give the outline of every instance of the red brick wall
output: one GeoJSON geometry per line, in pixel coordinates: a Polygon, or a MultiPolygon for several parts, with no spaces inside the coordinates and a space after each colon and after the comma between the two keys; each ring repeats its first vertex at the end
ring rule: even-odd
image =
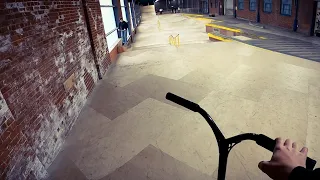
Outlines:
{"type": "Polygon", "coordinates": [[[296,7],[294,3],[292,5],[292,15],[290,16],[281,15],[281,0],[273,0],[272,9],[272,13],[267,13],[263,11],[263,0],[262,0],[260,6],[261,11],[260,16],[261,23],[270,25],[274,26],[278,26],[284,28],[291,29],[293,28],[293,24],[296,12],[296,7]]]}
{"type": "MultiPolygon", "coordinates": [[[[252,21],[256,21],[256,11],[250,11],[249,8],[249,0],[244,0],[244,8],[245,9],[241,10],[238,8],[237,13],[237,17],[240,18],[246,19],[252,21]]],[[[236,6],[238,7],[238,0],[236,0],[236,6]]]]}
{"type": "Polygon", "coordinates": [[[121,41],[119,44],[115,46],[111,51],[110,49],[110,57],[112,62],[116,61],[117,58],[119,53],[118,50],[118,49],[121,45],[121,41]]]}
{"type": "Polygon", "coordinates": [[[94,47],[91,47],[84,11],[81,0],[56,0],[48,1],[20,0],[13,1],[0,1],[0,114],[0,179],[39,179],[46,176],[46,169],[51,163],[60,149],[65,137],[74,123],[89,94],[92,90],[97,80],[96,62],[100,65],[101,72],[105,72],[110,61],[106,43],[98,1],[94,0],[88,0],[88,13],[92,32],[94,47]],[[71,76],[74,75],[74,84],[69,88],[65,88],[64,83],[71,76]],[[94,54],[96,58],[95,64],[94,54]]]}
{"type": "MultiPolygon", "coordinates": [[[[293,0],[292,9],[292,15],[290,16],[281,15],[281,0],[273,0],[272,3],[272,13],[264,12],[264,5],[263,0],[260,0],[260,23],[269,25],[276,26],[288,29],[293,29],[294,17],[295,19],[296,11],[296,7],[293,0]]],[[[298,21],[299,19],[299,26],[298,30],[299,32],[308,33],[311,27],[312,18],[313,14],[312,10],[313,8],[313,0],[300,0],[299,16],[298,21]]],[[[249,0],[244,0],[244,10],[239,10],[238,8],[237,15],[240,19],[241,18],[247,19],[252,21],[256,21],[256,12],[254,11],[250,11],[249,8],[249,0]]],[[[237,1],[237,7],[238,5],[238,0],[237,1]]]]}

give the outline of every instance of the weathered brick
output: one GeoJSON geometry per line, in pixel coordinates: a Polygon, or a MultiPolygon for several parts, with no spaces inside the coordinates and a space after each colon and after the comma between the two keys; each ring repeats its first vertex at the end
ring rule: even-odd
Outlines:
{"type": "Polygon", "coordinates": [[[88,17],[95,17],[87,24],[85,20],[84,7],[81,0],[72,1],[66,0],[40,1],[28,0],[9,0],[0,3],[0,15],[6,17],[1,23],[0,31],[1,47],[0,60],[5,59],[8,63],[0,65],[0,94],[1,100],[0,127],[0,164],[1,168],[0,179],[42,179],[46,173],[45,169],[52,161],[58,152],[65,137],[69,132],[85,101],[82,97],[87,97],[93,89],[98,78],[96,64],[100,66],[101,74],[105,73],[110,62],[104,30],[100,26],[95,30],[96,24],[102,24],[102,21],[99,2],[95,0],[87,0],[90,9],[88,17]],[[76,84],[68,92],[64,89],[63,82],[74,73],[76,84]],[[93,36],[94,48],[91,44],[88,31],[95,31],[93,36]],[[36,154],[36,149],[40,150],[36,154]]]}

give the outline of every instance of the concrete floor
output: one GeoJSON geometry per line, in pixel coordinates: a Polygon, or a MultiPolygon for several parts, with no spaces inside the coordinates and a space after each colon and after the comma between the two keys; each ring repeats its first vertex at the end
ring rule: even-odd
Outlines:
{"type": "MultiPolygon", "coordinates": [[[[107,75],[94,91],[67,139],[64,148],[49,169],[50,179],[136,179],[216,179],[218,163],[218,152],[216,140],[209,127],[201,116],[169,102],[165,98],[166,92],[172,92],[198,103],[211,114],[226,137],[245,132],[263,133],[274,139],[279,136],[296,140],[299,144],[309,146],[309,157],[320,160],[320,64],[315,62],[258,48],[237,42],[209,42],[205,29],[205,21],[188,18],[179,14],[155,16],[152,9],[143,8],[143,22],[138,29],[136,40],[131,50],[120,55],[118,61],[110,69],[107,75]],[[168,36],[180,34],[182,45],[178,48],[168,45],[168,36]],[[160,31],[157,26],[158,17],[161,25],[160,31]]],[[[271,153],[258,146],[253,142],[243,142],[235,147],[230,153],[227,171],[227,179],[269,179],[257,167],[259,161],[270,159],[271,153]]]]}

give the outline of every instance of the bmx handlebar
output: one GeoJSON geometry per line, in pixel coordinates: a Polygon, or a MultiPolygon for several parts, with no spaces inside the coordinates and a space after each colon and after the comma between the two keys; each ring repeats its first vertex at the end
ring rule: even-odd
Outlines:
{"type": "MultiPolygon", "coordinates": [[[[276,141],[262,134],[258,134],[250,133],[242,134],[226,139],[225,138],[222,133],[208,113],[204,110],[197,104],[178,96],[171,93],[167,93],[166,98],[167,99],[188,109],[201,114],[206,120],[208,124],[209,124],[215,135],[219,146],[223,143],[236,144],[244,140],[253,140],[259,145],[272,152],[274,151],[274,146],[275,148],[276,141]]],[[[306,168],[311,170],[315,167],[316,163],[316,161],[308,157],[307,156],[306,164],[306,168]]]]}
{"type": "Polygon", "coordinates": [[[171,93],[167,93],[166,98],[166,99],[171,101],[184,107],[195,112],[199,112],[200,105],[199,107],[199,105],[195,103],[185,99],[176,95],[171,93]]]}

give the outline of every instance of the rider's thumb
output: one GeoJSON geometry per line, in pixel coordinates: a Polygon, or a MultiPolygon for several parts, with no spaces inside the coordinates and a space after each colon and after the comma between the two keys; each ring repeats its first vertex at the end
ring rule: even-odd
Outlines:
{"type": "Polygon", "coordinates": [[[259,169],[265,173],[267,173],[268,170],[271,164],[269,161],[261,161],[258,165],[259,169]]]}

